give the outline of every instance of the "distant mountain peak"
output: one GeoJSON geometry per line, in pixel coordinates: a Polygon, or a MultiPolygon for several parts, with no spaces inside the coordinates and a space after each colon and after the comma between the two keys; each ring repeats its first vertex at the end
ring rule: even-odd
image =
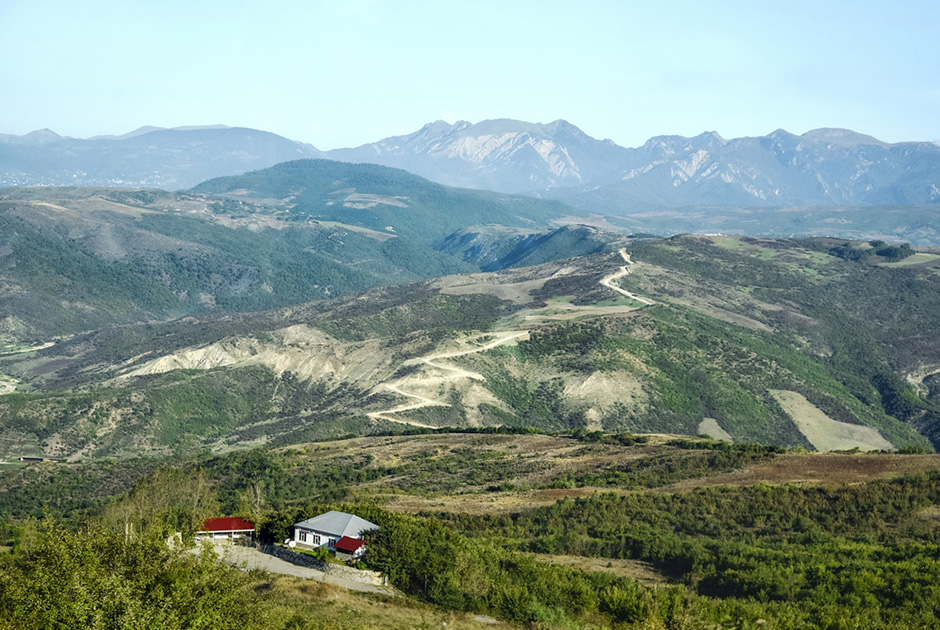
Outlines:
{"type": "Polygon", "coordinates": [[[452,124],[440,119],[426,124],[417,131],[409,136],[433,136],[445,134],[461,129],[470,124],[462,120],[452,124]]]}
{"type": "Polygon", "coordinates": [[[502,118],[484,120],[474,124],[462,120],[452,124],[442,120],[427,124],[412,134],[392,137],[356,148],[340,149],[329,152],[330,157],[349,162],[372,162],[405,169],[439,182],[455,186],[486,188],[503,192],[523,193],[544,188],[577,185],[586,180],[585,168],[593,175],[611,170],[615,161],[612,156],[623,150],[612,143],[595,140],[567,121],[559,119],[546,124],[502,118]]]}
{"type": "Polygon", "coordinates": [[[767,136],[775,139],[786,138],[794,138],[799,137],[794,134],[782,128],[778,128],[767,136]]]}
{"type": "Polygon", "coordinates": [[[64,139],[64,137],[47,128],[44,128],[27,133],[22,138],[31,142],[40,143],[52,142],[64,139]]]}
{"type": "Polygon", "coordinates": [[[130,132],[119,135],[109,134],[92,136],[87,140],[120,140],[127,139],[157,131],[165,130],[166,128],[146,125],[148,126],[142,126],[130,132]]]}
{"type": "Polygon", "coordinates": [[[309,145],[304,145],[269,132],[220,126],[169,128],[143,127],[122,136],[81,139],[62,137],[48,130],[39,130],[25,136],[0,137],[0,187],[47,185],[141,187],[172,189],[188,188],[213,177],[241,173],[304,157],[323,157],[323,153],[309,145]]]}
{"type": "Polygon", "coordinates": [[[215,125],[204,125],[186,126],[182,126],[170,128],[171,131],[189,131],[212,130],[223,130],[237,128],[225,125],[217,124],[215,125]]]}
{"type": "Polygon", "coordinates": [[[718,132],[714,131],[707,131],[700,134],[697,138],[713,140],[721,142],[724,142],[725,140],[718,132]]]}
{"type": "Polygon", "coordinates": [[[802,137],[807,140],[822,143],[840,146],[871,145],[886,147],[890,145],[871,136],[852,131],[847,129],[837,128],[820,128],[803,133],[802,137]]]}

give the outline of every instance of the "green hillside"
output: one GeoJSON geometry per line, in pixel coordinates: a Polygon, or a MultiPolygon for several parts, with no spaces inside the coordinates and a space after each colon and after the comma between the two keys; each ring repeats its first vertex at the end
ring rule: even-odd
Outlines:
{"type": "Polygon", "coordinates": [[[606,250],[611,251],[624,242],[622,236],[587,225],[566,225],[550,231],[539,231],[522,228],[509,228],[502,226],[474,226],[450,234],[438,246],[439,251],[460,257],[465,261],[479,266],[483,271],[495,271],[512,267],[532,266],[559,259],[592,254],[606,250]]]}
{"type": "Polygon", "coordinates": [[[0,418],[8,456],[27,450],[77,457],[239,448],[249,444],[289,444],[298,440],[441,427],[504,426],[564,430],[706,434],[733,440],[823,450],[929,450],[940,434],[935,340],[920,333],[940,326],[937,258],[899,266],[876,254],[852,261],[842,257],[845,241],[677,237],[671,239],[630,241],[622,253],[604,253],[487,274],[458,275],[257,314],[198,316],[179,322],[105,329],[28,352],[0,357],[0,370],[24,392],[0,397],[0,418]]]}
{"type": "Polygon", "coordinates": [[[449,232],[481,221],[546,228],[549,219],[570,213],[562,204],[497,194],[450,189],[392,169],[318,161],[300,161],[234,178],[206,182],[196,193],[90,188],[42,188],[8,189],[0,192],[0,283],[6,297],[0,305],[0,350],[35,345],[51,338],[121,324],[165,320],[205,313],[258,311],[359,292],[375,287],[476,270],[480,267],[431,246],[449,232]],[[236,188],[240,195],[210,195],[236,188]],[[251,187],[258,189],[246,200],[243,193],[251,187]]]}
{"type": "Polygon", "coordinates": [[[291,221],[323,220],[337,221],[385,232],[390,225],[396,234],[412,238],[419,242],[431,243],[467,226],[495,223],[508,226],[543,227],[552,219],[576,213],[572,208],[561,203],[495,193],[446,187],[401,170],[370,164],[351,164],[326,160],[298,160],[237,176],[217,178],[196,186],[192,191],[235,200],[249,200],[259,202],[275,211],[289,214],[291,221]]]}
{"type": "Polygon", "coordinates": [[[780,448],[653,435],[520,431],[503,428],[336,440],[213,455],[32,465],[0,473],[0,543],[11,551],[0,555],[0,627],[134,625],[128,620],[147,619],[162,627],[204,627],[208,622],[269,629],[517,628],[899,628],[932,627],[938,613],[938,456],[891,453],[803,453],[780,448]],[[294,523],[332,509],[353,513],[381,527],[367,536],[366,567],[386,575],[398,596],[356,593],[320,581],[231,568],[204,547],[196,559],[191,536],[205,517],[228,513],[252,519],[263,542],[284,541],[294,523]],[[175,546],[164,542],[171,532],[182,533],[175,546]]]}

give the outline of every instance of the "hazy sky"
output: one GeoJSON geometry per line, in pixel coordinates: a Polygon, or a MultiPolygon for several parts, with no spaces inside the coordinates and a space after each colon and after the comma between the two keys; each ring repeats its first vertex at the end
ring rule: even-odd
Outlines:
{"type": "Polygon", "coordinates": [[[479,121],[490,118],[515,118],[539,123],[564,118],[593,136],[634,147],[659,134],[695,135],[711,129],[727,137],[766,134],[780,127],[797,134],[823,126],[850,128],[889,141],[940,139],[940,1],[748,1],[738,2],[448,0],[218,1],[0,0],[0,132],[20,134],[44,127],[75,137],[123,133],[144,125],[171,126],[221,124],[267,130],[326,149],[356,145],[415,130],[434,119],[479,121]]]}

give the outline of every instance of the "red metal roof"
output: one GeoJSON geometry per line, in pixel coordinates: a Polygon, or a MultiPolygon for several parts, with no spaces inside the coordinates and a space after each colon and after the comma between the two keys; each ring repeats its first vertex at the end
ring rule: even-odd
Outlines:
{"type": "Polygon", "coordinates": [[[205,521],[200,531],[211,532],[233,531],[235,532],[250,531],[254,531],[254,524],[239,517],[218,517],[212,518],[205,521]]]}
{"type": "Polygon", "coordinates": [[[336,550],[348,553],[353,553],[359,549],[364,545],[364,541],[360,539],[345,536],[340,538],[335,545],[336,550]]]}

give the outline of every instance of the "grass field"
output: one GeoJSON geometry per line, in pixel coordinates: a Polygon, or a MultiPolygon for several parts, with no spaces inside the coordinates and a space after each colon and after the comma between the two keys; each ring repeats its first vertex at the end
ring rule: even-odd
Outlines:
{"type": "MultiPolygon", "coordinates": [[[[682,436],[651,434],[648,442],[628,446],[606,443],[584,443],[566,436],[456,434],[361,438],[332,442],[312,443],[290,447],[292,466],[301,467],[316,462],[330,469],[353,457],[368,457],[368,470],[390,472],[356,485],[350,492],[359,499],[380,501],[390,509],[406,513],[449,512],[473,514],[510,513],[552,504],[559,500],[583,498],[602,493],[630,491],[608,486],[600,487],[578,484],[573,487],[552,487],[574,475],[615,469],[666,455],[676,457],[676,463],[699,453],[670,445],[682,436]]],[[[681,482],[666,482],[658,489],[669,492],[720,485],[743,486],[763,483],[838,486],[940,470],[940,454],[909,455],[889,453],[810,453],[788,452],[763,462],[743,466],[731,471],[711,471],[681,482]]]]}
{"type": "Polygon", "coordinates": [[[918,252],[898,262],[885,263],[881,263],[880,266],[892,268],[897,267],[904,267],[918,265],[925,265],[940,260],[940,255],[931,253],[922,252],[918,252]]]}
{"type": "Polygon", "coordinates": [[[288,614],[315,620],[318,628],[344,630],[396,630],[400,628],[466,630],[480,630],[484,628],[499,630],[521,627],[487,617],[454,611],[445,611],[435,606],[422,603],[410,598],[399,598],[359,593],[329,584],[298,578],[269,576],[270,579],[261,579],[254,586],[254,590],[280,607],[288,614]]]}

